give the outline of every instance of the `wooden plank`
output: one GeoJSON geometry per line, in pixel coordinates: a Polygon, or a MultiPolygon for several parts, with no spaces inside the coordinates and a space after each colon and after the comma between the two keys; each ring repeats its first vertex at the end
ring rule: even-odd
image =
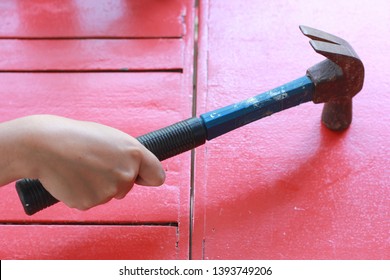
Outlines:
{"type": "Polygon", "coordinates": [[[180,39],[171,39],[113,40],[103,39],[105,40],[1,40],[0,49],[0,71],[127,71],[150,70],[172,70],[181,71],[183,67],[183,41],[180,39]]]}
{"type": "Polygon", "coordinates": [[[245,1],[206,1],[201,1],[200,38],[198,73],[198,107],[200,111],[211,110],[249,97],[304,75],[306,69],[324,58],[312,52],[307,39],[300,34],[297,24],[306,23],[344,37],[354,46],[368,69],[364,89],[354,100],[354,119],[351,127],[344,133],[333,133],[320,124],[322,105],[306,104],[271,116],[207,143],[205,148],[197,150],[195,185],[195,207],[193,253],[194,259],[388,259],[390,255],[389,233],[390,201],[390,172],[389,128],[390,95],[383,95],[373,98],[373,93],[390,91],[388,77],[390,73],[383,58],[389,56],[389,44],[380,39],[390,35],[388,11],[390,7],[388,1],[381,1],[374,7],[370,1],[362,0],[356,2],[339,4],[337,9],[327,1],[296,1],[290,5],[283,2],[245,1]],[[374,53],[371,46],[379,47],[374,53]],[[375,30],[368,26],[379,26],[375,30]]]}
{"type": "MultiPolygon", "coordinates": [[[[138,136],[186,118],[191,116],[191,96],[183,93],[182,88],[182,74],[176,73],[41,73],[0,73],[0,96],[2,96],[0,110],[0,122],[32,114],[53,114],[72,118],[97,122],[114,127],[134,136],[138,136]]],[[[166,183],[163,187],[157,188],[137,187],[124,199],[120,201],[116,200],[85,212],[76,211],[59,204],[30,218],[24,215],[13,186],[0,187],[0,208],[8,210],[0,213],[0,221],[58,221],[66,222],[70,221],[129,222],[177,222],[180,207],[188,208],[188,200],[180,197],[182,191],[188,195],[188,185],[190,181],[190,154],[187,153],[164,162],[164,167],[167,173],[166,183]]]]}
{"type": "Polygon", "coordinates": [[[177,259],[178,248],[176,247],[177,237],[177,228],[173,226],[100,226],[86,225],[82,226],[66,225],[0,225],[0,258],[3,260],[8,259],[17,260],[21,259],[26,260],[65,260],[69,259],[76,260],[121,260],[144,259],[148,260],[171,259],[177,259]]]}
{"type": "Polygon", "coordinates": [[[183,19],[187,16],[188,8],[186,1],[176,0],[165,1],[153,0],[142,1],[122,0],[115,1],[103,0],[64,1],[60,0],[42,0],[37,3],[20,0],[2,0],[0,4],[0,37],[7,38],[81,38],[136,37],[141,38],[182,37],[186,31],[183,19]]]}

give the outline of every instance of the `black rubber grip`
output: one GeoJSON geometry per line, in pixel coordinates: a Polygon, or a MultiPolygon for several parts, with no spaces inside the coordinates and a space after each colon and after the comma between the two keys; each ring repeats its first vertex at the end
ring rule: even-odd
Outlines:
{"type": "Polygon", "coordinates": [[[16,189],[21,202],[23,206],[24,210],[27,215],[32,215],[39,211],[40,211],[58,202],[58,200],[51,195],[43,186],[39,180],[35,179],[23,179],[16,182],[16,189]]]}
{"type": "MultiPolygon", "coordinates": [[[[190,150],[205,143],[207,135],[207,132],[202,120],[199,118],[194,117],[174,124],[164,128],[146,134],[136,139],[155,155],[161,161],[190,150]]],[[[16,189],[25,211],[26,215],[32,215],[58,202],[43,186],[39,180],[35,179],[23,179],[16,182],[16,189]]]]}

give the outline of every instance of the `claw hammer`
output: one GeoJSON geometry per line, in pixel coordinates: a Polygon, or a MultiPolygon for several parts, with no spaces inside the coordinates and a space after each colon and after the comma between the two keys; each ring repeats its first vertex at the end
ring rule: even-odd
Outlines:
{"type": "MultiPolygon", "coordinates": [[[[322,121],[329,129],[339,131],[348,128],[352,120],[352,98],[362,89],[364,80],[364,67],[360,59],[349,43],[340,38],[325,32],[305,26],[299,26],[302,33],[311,39],[310,43],[314,51],[328,58],[308,69],[306,75],[293,81],[271,90],[234,104],[202,114],[198,117],[193,117],[136,138],[161,161],[197,147],[212,139],[259,119],[298,105],[305,102],[312,101],[316,103],[325,103],[322,114],[322,121]]],[[[58,202],[43,186],[38,179],[23,179],[16,182],[16,188],[20,199],[27,215],[31,215],[58,202]]]]}

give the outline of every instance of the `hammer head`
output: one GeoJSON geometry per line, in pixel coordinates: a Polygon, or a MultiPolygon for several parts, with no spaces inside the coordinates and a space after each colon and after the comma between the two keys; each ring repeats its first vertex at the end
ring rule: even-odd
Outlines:
{"type": "Polygon", "coordinates": [[[300,26],[302,33],[311,39],[310,44],[316,52],[326,57],[327,59],[315,65],[307,70],[307,74],[311,79],[315,85],[315,91],[313,97],[313,103],[325,103],[322,115],[322,122],[329,128],[333,130],[343,130],[349,127],[352,120],[352,98],[362,89],[364,80],[364,67],[362,62],[359,57],[349,43],[338,37],[316,29],[305,26],[300,26]]]}

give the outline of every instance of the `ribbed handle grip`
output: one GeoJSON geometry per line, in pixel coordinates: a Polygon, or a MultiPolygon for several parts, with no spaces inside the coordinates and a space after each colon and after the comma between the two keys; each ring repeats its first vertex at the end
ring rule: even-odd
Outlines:
{"type": "Polygon", "coordinates": [[[161,161],[190,150],[204,144],[206,140],[206,130],[202,120],[199,118],[194,117],[174,124],[170,126],[151,132],[136,139],[155,155],[161,161]]]}
{"type": "Polygon", "coordinates": [[[40,211],[58,202],[58,200],[51,195],[43,186],[39,180],[35,179],[23,179],[16,182],[16,189],[21,202],[24,208],[25,213],[28,215],[32,215],[39,211],[40,211]]]}
{"type": "MultiPolygon", "coordinates": [[[[207,134],[203,121],[199,118],[194,117],[174,124],[169,126],[149,133],[139,137],[136,139],[156,156],[161,161],[190,150],[205,143],[207,134]]],[[[58,202],[43,186],[39,180],[35,179],[23,179],[16,182],[16,189],[25,211],[26,215],[32,215],[58,202]]]]}

